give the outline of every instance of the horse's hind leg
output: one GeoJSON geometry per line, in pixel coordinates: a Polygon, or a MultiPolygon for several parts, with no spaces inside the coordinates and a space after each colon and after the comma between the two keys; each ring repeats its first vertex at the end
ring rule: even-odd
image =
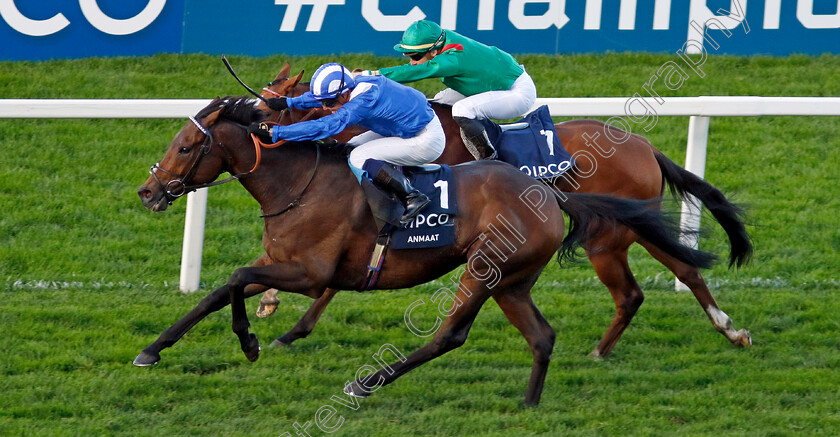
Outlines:
{"type": "Polygon", "coordinates": [[[431,342],[412,353],[406,357],[398,356],[401,360],[389,365],[385,364],[383,368],[361,379],[357,379],[345,386],[344,393],[357,397],[366,397],[383,386],[391,383],[404,374],[411,370],[464,344],[473,322],[481,307],[490,295],[490,291],[482,281],[471,277],[465,280],[469,273],[464,273],[456,297],[462,304],[453,309],[451,314],[445,320],[434,336],[431,342]]]}
{"type": "Polygon", "coordinates": [[[752,345],[750,333],[744,329],[736,331],[733,327],[732,321],[727,314],[720,310],[715,300],[708,289],[707,285],[698,269],[687,265],[671,257],[646,241],[638,241],[642,246],[646,248],[649,253],[674,273],[679,280],[688,286],[706,313],[715,329],[722,334],[734,345],[745,347],[752,345]]]}
{"type": "Polygon", "coordinates": [[[525,398],[525,405],[537,405],[540,400],[555,341],[555,332],[538,310],[531,297],[529,289],[522,289],[514,291],[509,291],[497,293],[493,297],[508,319],[523,335],[531,348],[534,360],[528,387],[525,398]]]}
{"type": "Polygon", "coordinates": [[[607,287],[613,298],[616,309],[616,315],[596,348],[591,352],[590,357],[604,357],[610,354],[615,345],[631,321],[644,300],[644,296],[631,271],[627,259],[627,248],[619,249],[606,249],[589,254],[590,260],[599,278],[607,287]]]}
{"type": "Polygon", "coordinates": [[[292,329],[273,341],[270,345],[277,346],[287,346],[298,339],[306,337],[311,333],[323,312],[331,300],[338,292],[338,290],[327,288],[322,296],[314,301],[312,305],[292,329]]]}

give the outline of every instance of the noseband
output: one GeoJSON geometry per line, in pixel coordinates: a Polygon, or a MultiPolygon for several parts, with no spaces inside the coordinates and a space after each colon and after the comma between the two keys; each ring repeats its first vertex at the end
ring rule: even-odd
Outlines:
{"type": "MultiPolygon", "coordinates": [[[[203,157],[209,154],[214,143],[214,139],[212,133],[193,117],[188,117],[205,136],[205,139],[201,146],[198,154],[192,164],[190,168],[185,175],[178,174],[160,167],[160,162],[153,165],[149,171],[151,175],[164,193],[167,201],[170,205],[178,198],[188,193],[199,189],[223,184],[238,179],[251,173],[256,169],[256,165],[250,171],[242,173],[235,174],[225,179],[203,184],[189,185],[189,181],[193,178],[203,157]],[[172,177],[165,185],[158,177],[156,173],[160,171],[172,177]]],[[[222,143],[218,143],[223,152],[227,155],[228,162],[232,162],[230,153],[222,143]]]]}

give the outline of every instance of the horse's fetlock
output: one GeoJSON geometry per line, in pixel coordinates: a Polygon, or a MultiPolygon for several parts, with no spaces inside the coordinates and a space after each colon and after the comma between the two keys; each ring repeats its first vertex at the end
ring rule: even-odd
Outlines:
{"type": "Polygon", "coordinates": [[[247,332],[250,327],[250,323],[247,321],[234,321],[232,324],[232,329],[234,333],[247,332]]]}

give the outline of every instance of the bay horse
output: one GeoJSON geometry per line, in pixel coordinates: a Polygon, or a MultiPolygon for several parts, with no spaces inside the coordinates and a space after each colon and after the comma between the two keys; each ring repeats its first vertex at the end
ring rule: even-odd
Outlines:
{"type": "MultiPolygon", "coordinates": [[[[682,199],[696,202],[692,196],[701,202],[724,229],[730,242],[730,266],[740,266],[748,261],[752,253],[752,244],[741,217],[744,213],[716,188],[673,162],[641,135],[630,134],[596,120],[581,119],[556,124],[555,128],[562,145],[576,158],[577,164],[564,176],[553,180],[550,186],[562,199],[565,192],[608,194],[633,199],[661,198],[667,188],[682,199]],[[610,138],[626,139],[620,143],[610,138]]],[[[625,227],[624,232],[607,232],[597,243],[598,251],[587,250],[587,254],[600,280],[606,285],[615,303],[616,314],[599,343],[590,355],[594,357],[605,357],[610,353],[643,302],[644,295],[628,264],[628,249],[634,242],[639,243],[656,259],[676,275],[680,281],[688,286],[715,328],[735,346],[746,347],[752,344],[749,331],[742,329],[736,331],[729,316],[719,308],[699,270],[669,256],[625,227]]],[[[460,134],[460,128],[451,116],[451,106],[431,102],[442,123],[447,138],[444,153],[434,162],[453,165],[476,159],[467,151],[460,134]]],[[[273,345],[288,345],[310,333],[337,290],[330,289],[314,302],[297,324],[289,331],[274,341],[273,345]]],[[[309,83],[302,83],[303,71],[290,78],[291,65],[287,62],[276,78],[263,89],[262,97],[297,96],[309,90],[309,83]]],[[[318,118],[328,114],[320,109],[305,111],[293,109],[272,114],[273,120],[279,121],[283,116],[289,124],[305,118],[318,118]]],[[[258,316],[267,317],[275,310],[279,301],[276,297],[276,290],[268,290],[261,300],[258,316]]],[[[358,127],[351,127],[334,138],[344,142],[364,131],[358,127]]]]}
{"type": "MultiPolygon", "coordinates": [[[[244,299],[271,288],[318,298],[328,289],[364,290],[367,264],[378,230],[359,183],[349,169],[344,148],[311,142],[290,142],[275,148],[263,149],[247,135],[246,126],[265,117],[254,101],[241,97],[213,100],[177,133],[162,160],[150,168],[150,176],[137,192],[145,208],[163,212],[172,201],[197,188],[238,180],[261,206],[265,223],[263,238],[265,253],[251,266],[237,269],[223,286],[215,290],[139,354],[133,364],[144,367],[159,362],[161,350],[172,345],[205,316],[231,304],[232,328],[247,359],[256,361],[261,350],[256,335],[250,332],[244,299]],[[228,172],[233,176],[216,182],[222,172],[228,172]]],[[[678,227],[642,201],[587,194],[572,194],[560,202],[541,185],[508,164],[481,160],[452,167],[455,180],[450,189],[457,195],[460,209],[455,219],[455,243],[441,248],[388,250],[376,289],[397,289],[410,287],[432,280],[466,263],[448,316],[429,344],[369,377],[352,382],[345,390],[360,397],[373,391],[369,381],[378,381],[376,386],[387,385],[411,369],[462,345],[481,306],[491,296],[526,339],[535,359],[524,402],[535,406],[539,401],[556,334],[534,304],[529,291],[557,250],[561,258],[571,255],[575,245],[619,224],[629,227],[659,249],[694,267],[709,267],[715,256],[680,244],[678,227]],[[509,225],[507,233],[486,232],[500,219],[509,225]],[[564,239],[564,211],[569,215],[570,230],[564,239]]]]}

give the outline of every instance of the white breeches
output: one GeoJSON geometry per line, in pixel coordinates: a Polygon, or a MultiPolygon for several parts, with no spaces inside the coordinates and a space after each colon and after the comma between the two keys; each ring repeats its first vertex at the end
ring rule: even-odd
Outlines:
{"type": "Polygon", "coordinates": [[[489,91],[468,97],[452,89],[448,88],[441,91],[434,97],[433,101],[452,105],[452,115],[473,119],[485,119],[502,120],[520,117],[534,106],[536,98],[536,88],[534,82],[527,72],[523,72],[516,80],[509,90],[489,91]]]}
{"type": "Polygon", "coordinates": [[[430,163],[436,159],[443,153],[446,141],[444,131],[436,114],[433,119],[414,138],[385,137],[374,132],[369,131],[353,137],[348,143],[357,146],[349,155],[349,163],[360,170],[367,159],[375,159],[398,165],[420,165],[430,163]]]}

